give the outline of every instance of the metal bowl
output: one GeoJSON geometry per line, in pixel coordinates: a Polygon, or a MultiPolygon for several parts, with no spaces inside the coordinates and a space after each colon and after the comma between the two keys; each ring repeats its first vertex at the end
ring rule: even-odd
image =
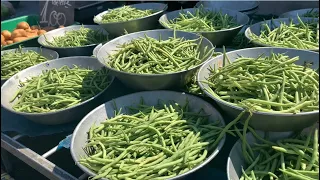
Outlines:
{"type": "Polygon", "coordinates": [[[97,57],[98,52],[103,45],[102,43],[98,44],[93,50],[92,55],[95,57],[97,57]]]}
{"type": "Polygon", "coordinates": [[[300,17],[304,17],[302,16],[309,11],[313,10],[314,12],[318,12],[319,14],[319,8],[310,8],[308,9],[303,9],[295,10],[284,13],[279,16],[279,18],[287,18],[291,17],[293,18],[297,17],[298,14],[300,17]]]}
{"type": "MultiPolygon", "coordinates": [[[[211,41],[213,45],[219,46],[224,45],[229,42],[233,40],[233,38],[237,35],[244,25],[245,25],[249,22],[249,18],[246,14],[239,12],[231,10],[226,9],[210,8],[205,8],[206,10],[213,11],[220,11],[224,14],[234,17],[235,20],[236,18],[236,23],[239,24],[238,26],[233,28],[208,32],[202,31],[192,32],[195,33],[199,33],[211,41]]],[[[190,8],[188,9],[178,10],[162,15],[159,20],[160,23],[164,28],[171,29],[167,27],[161,22],[169,23],[167,22],[170,21],[178,17],[180,13],[184,11],[185,12],[189,11],[191,13],[195,13],[195,12],[197,8],[190,8]]]]}
{"type": "MultiPolygon", "coordinates": [[[[5,82],[1,88],[1,106],[11,112],[15,114],[21,115],[37,123],[44,124],[52,125],[59,124],[64,124],[72,121],[79,120],[98,105],[96,101],[106,90],[110,85],[101,92],[95,96],[79,104],[66,109],[61,110],[53,112],[43,113],[32,113],[18,112],[12,109],[13,104],[16,103],[17,100],[11,103],[10,102],[13,97],[19,88],[19,81],[24,81],[28,78],[42,74],[42,71],[55,68],[59,68],[63,66],[67,66],[73,68],[75,64],[79,67],[88,68],[95,70],[99,69],[103,67],[96,58],[91,57],[77,56],[73,57],[60,58],[55,60],[49,61],[33,66],[22,71],[13,76],[5,82]]],[[[110,76],[111,85],[113,81],[114,77],[110,76]]]]}
{"type": "MultiPolygon", "coordinates": [[[[167,74],[137,74],[120,71],[109,67],[107,67],[119,80],[129,87],[139,90],[152,90],[167,89],[175,87],[183,87],[191,78],[194,72],[196,72],[199,68],[205,61],[204,62],[188,70],[167,74]]],[[[161,30],[155,30],[145,31],[133,33],[119,37],[108,42],[102,46],[98,52],[97,58],[101,63],[105,65],[105,62],[109,61],[108,55],[114,53],[114,51],[118,49],[118,45],[130,42],[131,40],[147,36],[158,39],[160,35],[163,40],[167,40],[169,37],[173,37],[175,31],[167,29],[163,29],[161,30]]],[[[192,39],[198,39],[200,36],[196,34],[187,32],[176,31],[176,38],[183,38],[187,40],[192,39]]],[[[200,52],[204,51],[205,45],[209,49],[213,48],[212,43],[204,37],[200,46],[200,52]]],[[[209,59],[212,54],[207,58],[209,59]]],[[[201,53],[202,55],[205,53],[201,53]]]]}
{"type": "MultiPolygon", "coordinates": [[[[299,22],[300,21],[296,18],[280,18],[278,19],[270,20],[259,22],[248,27],[245,31],[245,35],[249,40],[250,41],[257,46],[269,47],[273,47],[271,45],[265,44],[259,42],[253,41],[250,35],[253,34],[257,35],[258,37],[261,33],[261,28],[262,24],[266,23],[270,28],[272,30],[277,27],[279,27],[281,22],[284,23],[289,24],[291,19],[293,23],[298,24],[299,22]]],[[[301,20],[304,22],[311,22],[319,19],[314,18],[305,18],[301,17],[301,20]]],[[[319,49],[311,49],[309,50],[315,51],[319,51],[319,49]]]]}
{"type": "Polygon", "coordinates": [[[224,8],[240,12],[247,14],[251,14],[257,10],[260,3],[258,2],[260,1],[199,1],[195,6],[195,7],[199,7],[202,5],[203,7],[214,8],[224,8]]]}
{"type": "MultiPolygon", "coordinates": [[[[242,175],[241,167],[245,168],[244,169],[248,167],[247,166],[243,157],[242,148],[242,141],[239,139],[234,145],[231,150],[228,157],[227,162],[227,174],[228,180],[239,180],[242,175]]],[[[290,137],[295,133],[291,132],[286,132],[284,133],[269,133],[269,136],[270,140],[274,142],[278,140],[290,137]]],[[[257,143],[257,141],[253,135],[251,134],[253,133],[247,133],[246,137],[249,145],[254,145],[252,144],[257,143]]],[[[257,132],[257,134],[261,136],[259,137],[263,137],[267,134],[262,132],[257,132]]]]}
{"type": "Polygon", "coordinates": [[[72,25],[74,26],[70,26],[53,30],[42,35],[38,37],[38,43],[42,46],[53,50],[58,52],[61,57],[78,56],[91,56],[93,50],[97,44],[93,44],[84,46],[76,47],[53,47],[47,44],[46,41],[46,37],[48,41],[50,41],[54,39],[52,38],[59,36],[63,36],[68,31],[77,30],[81,28],[82,27],[91,29],[95,30],[99,30],[105,34],[105,35],[109,35],[108,34],[104,29],[97,25],[72,25]]]}
{"type": "MultiPolygon", "coordinates": [[[[43,56],[49,60],[51,60],[59,58],[59,54],[55,51],[49,49],[36,47],[29,47],[27,48],[22,48],[21,51],[23,52],[30,51],[34,51],[38,53],[43,56]]],[[[13,49],[1,51],[1,56],[5,53],[14,52],[19,50],[19,48],[15,48],[17,49],[13,49]]],[[[1,86],[8,80],[6,79],[1,79],[1,86]]]]}
{"type": "MultiPolygon", "coordinates": [[[[96,174],[78,162],[81,157],[85,156],[84,148],[87,142],[87,133],[93,124],[98,124],[103,121],[113,116],[115,108],[114,104],[116,104],[118,108],[122,108],[123,113],[127,112],[126,107],[139,104],[142,97],[144,100],[146,105],[157,105],[159,98],[165,102],[174,101],[180,104],[185,104],[186,100],[189,100],[190,110],[197,111],[203,108],[204,112],[210,114],[209,119],[211,121],[215,121],[220,120],[223,126],[225,124],[223,119],[220,114],[212,105],[198,97],[182,93],[170,91],[147,91],[143,92],[140,92],[123,96],[107,102],[103,104],[91,111],[88,115],[84,117],[74,130],[71,142],[70,148],[72,157],[76,164],[81,169],[87,174],[93,176],[96,174]]],[[[219,152],[222,148],[225,142],[225,135],[219,143],[217,147],[207,159],[199,165],[193,169],[185,173],[170,179],[181,179],[186,176],[196,171],[204,166],[212,160],[219,152]]]]}
{"type": "MultiPolygon", "coordinates": [[[[254,112],[252,117],[250,121],[250,125],[254,128],[258,130],[277,132],[283,132],[299,130],[310,126],[317,122],[319,118],[319,110],[316,111],[299,113],[295,114],[283,113],[254,112]]],[[[301,58],[295,63],[303,65],[305,61],[310,62],[314,62],[311,68],[316,69],[319,67],[319,54],[315,52],[294,49],[284,48],[261,47],[259,48],[252,48],[244,49],[233,51],[226,53],[231,62],[235,61],[239,56],[256,58],[262,54],[265,54],[262,56],[269,56],[271,52],[276,53],[286,53],[290,58],[297,56],[301,58]]],[[[206,91],[204,90],[210,87],[205,83],[200,83],[209,77],[209,72],[208,68],[213,66],[220,67],[223,65],[223,56],[218,56],[205,63],[200,69],[197,78],[200,87],[206,94],[208,96],[217,102],[218,106],[227,114],[228,114],[233,118],[237,117],[244,109],[237,106],[231,105],[225,101],[216,98],[206,91]]]]}
{"type": "Polygon", "coordinates": [[[157,12],[145,17],[140,18],[122,22],[102,23],[101,20],[103,15],[108,13],[110,11],[105,11],[101,13],[94,17],[93,21],[98,24],[106,30],[112,36],[120,36],[125,34],[125,30],[129,33],[137,32],[142,31],[148,30],[155,29],[158,27],[158,20],[159,18],[168,7],[166,4],[160,3],[141,3],[137,4],[129,5],[128,6],[136,8],[136,9],[145,10],[149,9],[156,10],[157,12]]]}

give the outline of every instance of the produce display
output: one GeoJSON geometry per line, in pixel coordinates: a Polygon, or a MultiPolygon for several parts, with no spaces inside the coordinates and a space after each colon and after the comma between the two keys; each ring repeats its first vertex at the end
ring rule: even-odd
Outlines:
{"type": "MultiPolygon", "coordinates": [[[[235,61],[220,68],[211,68],[208,79],[203,83],[207,83],[210,88],[206,89],[211,95],[228,103],[235,106],[246,107],[250,107],[257,111],[279,113],[295,113],[315,111],[319,109],[319,76],[318,72],[310,68],[311,63],[305,62],[304,66],[293,64],[300,59],[298,57],[290,58],[284,54],[275,54],[273,53],[269,56],[263,57],[263,54],[256,58],[240,57],[235,61]]],[[[224,58],[228,61],[228,57],[225,54],[224,58]]]]}
{"type": "MultiPolygon", "coordinates": [[[[240,107],[244,109],[237,117],[224,127],[222,122],[209,120],[210,115],[203,110],[193,111],[187,102],[183,105],[172,101],[164,103],[161,99],[156,106],[146,105],[142,98],[140,104],[128,107],[121,107],[106,119],[98,123],[94,122],[88,132],[82,132],[88,134],[83,151],[77,149],[78,153],[86,153],[78,162],[96,174],[90,180],[105,178],[112,180],[124,179],[128,180],[139,179],[165,180],[184,174],[202,165],[213,152],[227,133],[240,139],[243,160],[241,180],[314,180],[319,178],[319,154],[318,129],[314,128],[308,135],[300,133],[295,136],[274,141],[262,136],[251,127],[249,121],[254,116],[253,112],[269,112],[264,115],[279,120],[280,116],[302,116],[306,112],[319,113],[319,67],[315,70],[311,62],[300,63],[298,54],[294,57],[290,57],[286,54],[272,53],[268,55],[262,54],[256,58],[239,56],[232,63],[225,52],[215,52],[215,48],[205,47],[202,53],[202,35],[197,39],[178,38],[175,33],[170,39],[154,38],[147,36],[136,38],[127,43],[117,45],[117,49],[106,57],[106,67],[96,70],[76,66],[72,67],[65,66],[44,71],[39,75],[30,77],[20,82],[14,95],[9,95],[13,113],[27,115],[36,123],[36,118],[31,117],[44,113],[49,118],[52,114],[84,103],[105,90],[110,85],[111,80],[107,67],[122,72],[127,72],[128,76],[137,75],[156,75],[171,74],[188,70],[197,67],[209,58],[223,55],[223,67],[209,67],[209,77],[200,83],[207,83],[208,88],[202,90],[198,85],[197,74],[193,75],[190,82],[183,77],[178,80],[188,84],[180,89],[182,91],[204,97],[209,94],[213,97],[233,106],[240,107]],[[247,131],[256,138],[255,144],[248,142],[247,131]]],[[[226,44],[222,48],[241,49],[250,48],[258,44],[267,46],[292,48],[304,50],[319,50],[319,16],[317,10],[311,10],[300,17],[314,17],[313,22],[304,22],[297,16],[298,23],[288,23],[282,22],[277,25],[273,19],[270,24],[262,23],[260,35],[250,33],[251,41],[247,39],[244,33],[240,33],[226,44]]],[[[50,27],[31,26],[26,22],[20,22],[12,32],[4,29],[1,33],[1,46],[5,46],[44,34],[48,46],[59,48],[84,47],[110,41],[104,31],[82,27],[78,30],[73,30],[49,40],[44,33],[56,28],[50,27]]],[[[165,28],[190,32],[212,32],[238,27],[236,18],[220,11],[211,11],[200,6],[193,11],[182,10],[177,17],[167,22],[160,22],[165,28]]],[[[21,46],[17,51],[1,54],[1,79],[8,79],[23,70],[48,60],[39,53],[32,51],[22,52],[21,46]]],[[[101,23],[111,23],[124,22],[149,16],[157,12],[151,9],[142,10],[129,6],[108,10],[101,18],[101,23]]],[[[5,109],[11,109],[8,103],[1,103],[5,109]]],[[[1,91],[12,90],[12,86],[1,91]]],[[[12,85],[6,82],[2,87],[12,85]]],[[[301,125],[308,124],[302,121],[301,125]]]]}
{"type": "Polygon", "coordinates": [[[48,46],[57,47],[79,47],[88,45],[97,44],[108,41],[108,37],[105,33],[100,30],[95,30],[83,27],[82,26],[79,30],[75,30],[67,31],[64,36],[59,36],[53,37],[53,40],[47,40],[47,37],[46,39],[46,43],[48,46]]]}
{"type": "Polygon", "coordinates": [[[278,142],[273,142],[266,140],[260,143],[251,146],[246,144],[248,142],[243,141],[243,146],[246,145],[247,150],[242,152],[244,157],[247,157],[248,160],[247,164],[247,168],[242,168],[242,176],[239,180],[258,179],[285,179],[308,180],[314,180],[319,179],[319,154],[318,150],[319,146],[318,141],[318,129],[309,132],[309,136],[300,135],[296,137],[292,138],[287,138],[276,141],[278,142]]]}
{"type": "Polygon", "coordinates": [[[319,22],[315,18],[313,22],[303,22],[298,15],[299,23],[295,24],[291,21],[289,24],[282,22],[279,27],[273,28],[269,27],[265,22],[262,26],[261,34],[259,36],[253,33],[249,34],[253,41],[271,46],[280,47],[284,47],[300,49],[319,49],[319,22]]]}
{"type": "Polygon", "coordinates": [[[68,108],[87,100],[103,91],[110,83],[108,76],[108,71],[104,68],[97,70],[86,69],[77,67],[71,68],[64,66],[58,69],[53,69],[45,71],[40,75],[35,77],[31,77],[25,82],[20,83],[20,88],[12,100],[14,103],[13,108],[15,111],[29,113],[38,113],[51,112],[68,108]],[[17,99],[17,102],[13,101],[17,99]]]}
{"type": "Polygon", "coordinates": [[[201,110],[197,112],[189,110],[188,102],[184,105],[175,103],[166,104],[159,100],[159,106],[151,106],[145,105],[143,101],[139,105],[128,107],[129,113],[121,113],[121,109],[115,116],[91,127],[88,133],[88,142],[85,148],[88,156],[82,158],[79,162],[97,174],[91,179],[107,178],[111,180],[116,179],[168,179],[184,173],[194,168],[204,161],[209,156],[219,143],[223,136],[219,136],[222,131],[220,121],[212,122],[208,120],[208,115],[201,110]]]}
{"type": "Polygon", "coordinates": [[[47,58],[36,52],[31,50],[25,51],[27,52],[22,52],[22,48],[21,47],[15,51],[8,52],[4,53],[1,56],[1,79],[7,79],[9,78],[20,71],[32,66],[38,64],[42,62],[47,61],[47,58]]]}
{"type": "Polygon", "coordinates": [[[108,23],[123,22],[131,20],[136,19],[142,18],[150,15],[157,12],[151,9],[142,10],[129,6],[124,6],[122,7],[110,10],[109,11],[109,12],[103,15],[101,23],[108,23]]]}
{"type": "Polygon", "coordinates": [[[196,66],[202,63],[210,56],[214,49],[209,49],[205,48],[204,54],[201,58],[200,54],[201,54],[199,50],[202,39],[186,40],[184,38],[180,38],[172,37],[167,40],[160,40],[145,36],[145,38],[140,38],[134,39],[128,43],[123,44],[119,46],[119,50],[115,53],[107,57],[111,60],[107,62],[107,66],[115,69],[121,71],[139,74],[164,74],[182,71],[187,70],[196,66]]]}
{"type": "Polygon", "coordinates": [[[160,21],[161,24],[168,28],[173,29],[184,31],[195,32],[211,32],[220,30],[229,29],[235,27],[239,26],[238,25],[235,18],[219,11],[214,11],[208,10],[202,7],[196,8],[196,9],[194,13],[192,13],[188,11],[186,12],[182,10],[182,13],[179,14],[179,16],[172,20],[167,21],[169,22],[160,21]]]}
{"type": "MultiPolygon", "coordinates": [[[[48,31],[55,29],[54,27],[47,27],[41,28],[40,26],[36,25],[31,26],[26,22],[19,22],[21,23],[17,24],[16,29],[11,32],[7,30],[3,30],[1,33],[1,46],[9,45],[15,43],[22,41],[39,36],[40,35],[44,34],[48,31]]],[[[60,29],[62,27],[61,25],[60,29]]]]}
{"type": "Polygon", "coordinates": [[[310,17],[315,18],[319,18],[319,11],[318,11],[314,9],[311,10],[306,13],[302,15],[304,16],[302,17],[310,17]]]}

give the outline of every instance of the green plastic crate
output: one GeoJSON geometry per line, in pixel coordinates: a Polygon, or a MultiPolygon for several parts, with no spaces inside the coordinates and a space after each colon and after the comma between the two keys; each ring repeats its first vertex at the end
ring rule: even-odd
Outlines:
{"type": "MultiPolygon", "coordinates": [[[[26,15],[28,16],[23,16],[7,20],[3,21],[1,21],[1,31],[6,30],[10,31],[11,32],[16,28],[17,24],[23,21],[27,22],[30,26],[37,25],[39,24],[39,16],[37,15],[26,15]]],[[[24,47],[39,47],[39,45],[37,41],[38,37],[32,37],[34,38],[27,39],[27,40],[16,43],[9,45],[4,46],[0,49],[3,50],[18,48],[20,44],[21,45],[24,47]]],[[[76,22],[74,24],[78,25],[80,23],[76,22]]]]}
{"type": "MultiPolygon", "coordinates": [[[[38,15],[29,15],[27,16],[23,16],[7,20],[1,22],[1,31],[6,30],[10,31],[11,32],[16,28],[17,24],[23,21],[27,22],[30,26],[34,25],[38,25],[39,17],[38,15]]],[[[27,39],[27,40],[16,43],[10,44],[12,45],[7,45],[2,47],[2,50],[17,48],[21,45],[24,47],[38,47],[39,45],[37,41],[38,36],[33,38],[27,39]]]]}

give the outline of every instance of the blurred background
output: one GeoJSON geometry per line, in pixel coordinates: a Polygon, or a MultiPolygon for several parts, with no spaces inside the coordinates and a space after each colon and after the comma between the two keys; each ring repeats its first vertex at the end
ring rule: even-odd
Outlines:
{"type": "MultiPolygon", "coordinates": [[[[259,1],[259,6],[255,9],[254,14],[252,14],[253,17],[260,16],[265,19],[271,18],[270,14],[271,15],[276,16],[288,11],[299,9],[310,8],[319,8],[319,1],[259,1]]],[[[75,1],[75,21],[85,24],[93,24],[93,16],[110,8],[114,8],[120,6],[124,4],[131,4],[143,2],[144,1],[75,1]]],[[[1,13],[1,20],[3,20],[21,16],[23,15],[38,14],[40,10],[39,5],[39,1],[2,1],[1,2],[2,15],[1,13]]],[[[195,6],[199,1],[162,1],[168,3],[168,11],[177,10],[183,8],[191,8],[195,6]]],[[[247,1],[233,1],[233,4],[242,4],[247,1]]],[[[213,1],[206,1],[212,4],[216,2],[213,1]]],[[[216,4],[221,2],[217,1],[216,4]]]]}

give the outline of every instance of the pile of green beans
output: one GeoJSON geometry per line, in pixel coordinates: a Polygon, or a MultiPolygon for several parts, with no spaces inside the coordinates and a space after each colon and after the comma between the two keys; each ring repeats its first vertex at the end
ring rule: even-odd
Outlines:
{"type": "Polygon", "coordinates": [[[102,68],[99,70],[93,70],[82,68],[76,66],[72,69],[67,66],[64,66],[58,69],[53,69],[45,71],[39,76],[32,77],[24,82],[20,82],[21,87],[14,96],[11,102],[14,102],[13,109],[18,112],[35,113],[40,113],[51,112],[68,108],[76,105],[100,93],[111,83],[106,68],[102,68]]]}
{"type": "Polygon", "coordinates": [[[266,23],[262,24],[261,30],[261,34],[259,36],[253,33],[250,34],[252,41],[260,43],[267,45],[278,47],[284,47],[300,49],[319,49],[319,26],[318,19],[316,19],[312,22],[303,22],[298,15],[299,24],[294,24],[292,21],[288,24],[281,22],[280,26],[273,29],[269,27],[266,23]]]}
{"type": "MultiPolygon", "coordinates": [[[[171,178],[184,173],[192,169],[202,163],[212,151],[216,148],[223,136],[219,136],[223,129],[220,121],[211,122],[208,118],[209,115],[202,111],[190,111],[188,103],[181,105],[174,102],[166,103],[160,100],[158,105],[154,106],[148,106],[143,101],[138,105],[128,107],[128,114],[122,114],[121,111],[115,112],[115,116],[91,127],[88,133],[88,143],[84,149],[87,155],[79,160],[80,163],[97,174],[91,180],[103,178],[107,178],[111,180],[120,179],[145,179],[162,180],[171,178]]],[[[227,131],[223,133],[231,133],[227,131]]]]}
{"type": "Polygon", "coordinates": [[[110,67],[115,69],[121,71],[139,74],[165,74],[169,73],[182,71],[187,70],[196,66],[200,64],[208,58],[212,53],[214,49],[208,49],[206,46],[204,49],[204,53],[201,53],[199,49],[202,41],[202,36],[200,39],[188,40],[181,38],[172,37],[167,40],[159,40],[146,36],[143,38],[138,38],[133,40],[128,43],[120,45],[119,50],[115,53],[108,56],[109,60],[106,64],[110,67]],[[202,57],[199,55],[202,54],[202,57]]]}
{"type": "Polygon", "coordinates": [[[319,18],[319,11],[317,11],[314,9],[311,10],[307,12],[308,13],[303,14],[303,18],[304,17],[319,18]]]}
{"type": "MultiPolygon", "coordinates": [[[[197,95],[204,96],[204,94],[199,85],[198,84],[197,77],[197,73],[195,73],[190,82],[186,84],[185,88],[184,90],[189,93],[197,95]]],[[[215,57],[219,55],[223,55],[222,54],[221,52],[214,52],[212,57],[215,57]]]]}
{"type": "Polygon", "coordinates": [[[213,11],[207,10],[202,7],[196,8],[196,9],[194,13],[189,12],[189,11],[180,13],[178,17],[174,19],[167,22],[165,22],[161,21],[160,23],[166,27],[172,29],[191,32],[210,32],[227,29],[232,28],[238,26],[238,25],[234,17],[230,16],[219,11],[213,11]]]}
{"type": "Polygon", "coordinates": [[[248,125],[252,116],[253,109],[247,108],[240,113],[236,118],[224,127],[218,136],[223,136],[223,132],[233,132],[241,139],[241,148],[246,167],[246,169],[242,167],[242,175],[240,180],[263,180],[267,179],[274,180],[315,180],[319,178],[319,174],[318,129],[313,130],[306,136],[303,135],[306,133],[301,133],[295,137],[291,137],[272,142],[267,139],[268,133],[265,134],[265,138],[261,137],[253,128],[248,125]],[[249,144],[247,140],[247,131],[249,130],[258,143],[249,144]],[[244,122],[240,121],[245,117],[244,122]],[[241,124],[242,129],[238,128],[241,124]],[[248,115],[245,119],[246,113],[248,115]]]}
{"type": "Polygon", "coordinates": [[[109,11],[109,12],[103,15],[102,18],[102,23],[106,23],[123,22],[128,21],[130,20],[142,18],[150,15],[154,13],[155,13],[155,11],[151,9],[142,10],[129,6],[124,6],[122,7],[110,10],[109,11]]]}
{"type": "Polygon", "coordinates": [[[106,42],[109,40],[107,35],[101,30],[95,30],[83,27],[82,26],[79,30],[75,30],[67,31],[65,35],[53,37],[53,39],[54,40],[48,41],[45,35],[46,40],[46,44],[49,46],[56,47],[79,47],[89,45],[97,44],[101,43],[106,42]]]}
{"type": "Polygon", "coordinates": [[[245,139],[244,140],[242,146],[246,146],[243,155],[248,157],[247,168],[245,169],[242,168],[242,175],[240,179],[241,180],[274,179],[284,180],[288,179],[303,180],[315,180],[319,179],[319,170],[318,133],[318,129],[316,129],[312,131],[311,130],[308,136],[304,136],[300,134],[298,137],[281,139],[276,142],[265,140],[261,143],[256,143],[253,145],[248,145],[245,139]]]}
{"type": "Polygon", "coordinates": [[[8,79],[20,71],[32,66],[43,62],[48,60],[47,58],[38,53],[34,51],[30,50],[23,52],[21,47],[15,51],[9,52],[4,53],[1,57],[1,79],[8,79]]]}
{"type": "Polygon", "coordinates": [[[294,113],[315,111],[319,109],[319,74],[314,70],[310,68],[311,63],[305,62],[305,65],[296,65],[295,62],[299,60],[299,57],[295,57],[291,58],[284,54],[279,54],[271,53],[271,55],[264,57],[261,54],[258,58],[239,57],[232,64],[224,53],[224,61],[225,66],[219,68],[211,67],[208,79],[202,83],[208,83],[209,88],[204,89],[213,96],[226,102],[233,106],[244,107],[249,107],[257,111],[277,113],[294,113]]]}

